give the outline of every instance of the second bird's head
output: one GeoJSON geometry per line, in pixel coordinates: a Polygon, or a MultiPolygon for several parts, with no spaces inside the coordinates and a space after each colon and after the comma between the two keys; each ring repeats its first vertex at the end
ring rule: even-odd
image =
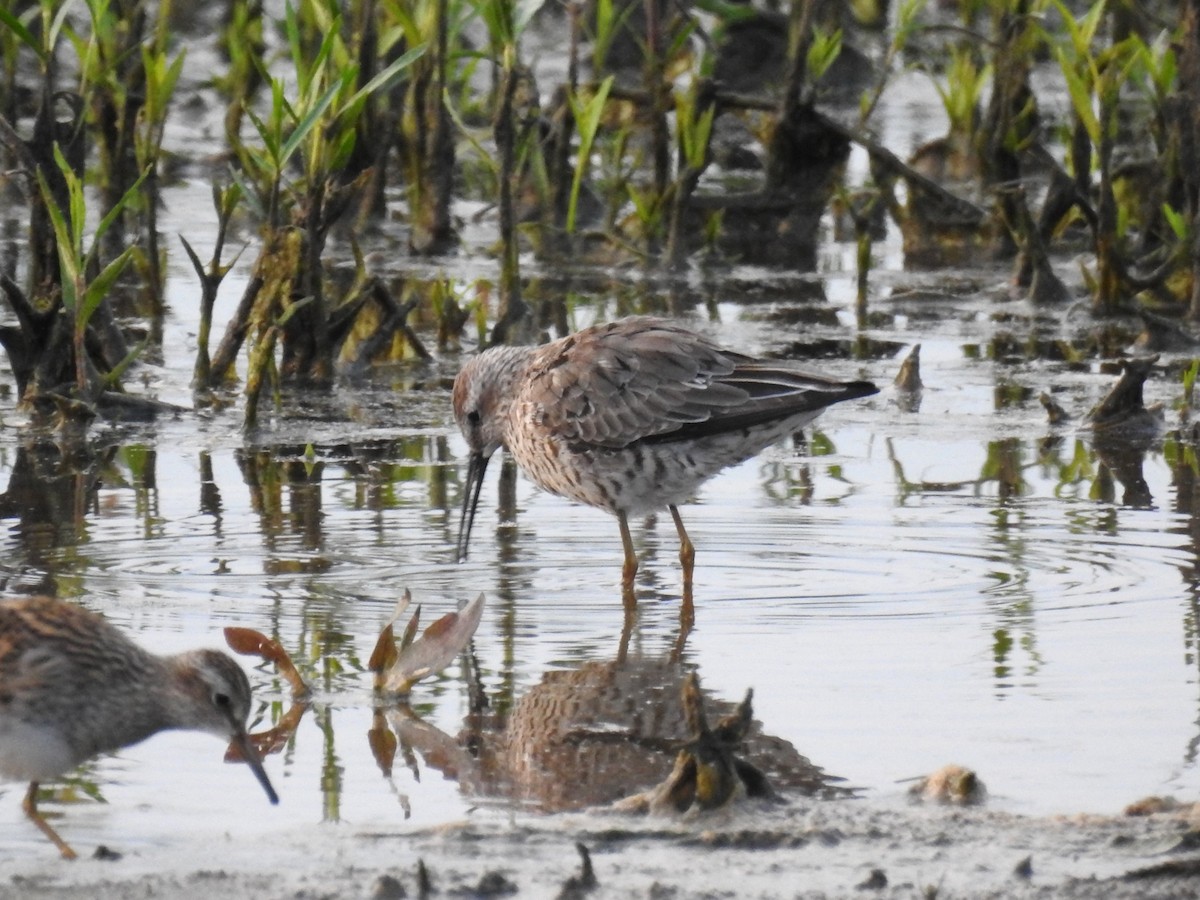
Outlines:
{"type": "Polygon", "coordinates": [[[459,562],[466,558],[470,535],[485,473],[491,456],[505,444],[506,406],[511,397],[512,385],[511,348],[495,348],[475,356],[464,365],[455,379],[452,397],[455,419],[468,445],[469,461],[463,496],[457,552],[459,562]]]}
{"type": "Polygon", "coordinates": [[[504,444],[504,416],[500,407],[506,397],[499,379],[504,371],[491,364],[498,353],[496,349],[474,356],[464,365],[455,379],[452,396],[454,416],[472,455],[479,455],[487,459],[504,444]]]}

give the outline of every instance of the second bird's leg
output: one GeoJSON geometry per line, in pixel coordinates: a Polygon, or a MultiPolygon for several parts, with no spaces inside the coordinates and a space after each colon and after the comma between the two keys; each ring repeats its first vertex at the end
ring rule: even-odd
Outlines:
{"type": "Polygon", "coordinates": [[[634,578],[638,569],[638,562],[634,548],[626,515],[623,511],[618,511],[617,516],[625,557],[622,572],[623,576],[622,581],[623,593],[628,604],[633,595],[634,578]]]}
{"type": "Polygon", "coordinates": [[[693,577],[695,550],[681,519],[678,509],[675,505],[669,505],[669,509],[676,527],[680,542],[680,549],[679,556],[683,571],[683,593],[681,613],[681,619],[690,627],[693,617],[693,577]]]}
{"type": "Polygon", "coordinates": [[[38,782],[31,782],[21,807],[27,816],[58,849],[64,859],[77,859],[77,854],[58,834],[37,809],[36,798],[38,787],[38,782]]]}
{"type": "Polygon", "coordinates": [[[674,505],[669,505],[669,509],[675,524],[680,541],[679,559],[683,568],[684,588],[689,595],[692,587],[695,552],[694,547],[683,524],[678,508],[674,505]]]}

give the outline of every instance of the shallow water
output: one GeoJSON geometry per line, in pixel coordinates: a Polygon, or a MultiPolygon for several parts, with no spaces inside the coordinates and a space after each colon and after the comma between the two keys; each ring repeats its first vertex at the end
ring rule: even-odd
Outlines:
{"type": "MultiPolygon", "coordinates": [[[[975,298],[922,331],[925,390],[919,412],[902,411],[893,390],[828,411],[807,443],[781,445],[711,481],[683,514],[697,548],[696,624],[681,657],[715,695],[732,700],[753,686],[757,718],[818,764],[879,798],[901,797],[905,780],[952,761],[973,766],[989,785],[992,807],[1019,812],[1113,812],[1146,793],[1196,794],[1198,729],[1191,487],[1167,461],[1180,447],[1169,439],[1137,452],[1144,482],[1128,492],[1083,437],[1047,426],[1035,398],[996,408],[997,385],[1058,386],[1064,405],[1082,412],[1113,380],[1093,368],[981,359],[966,348],[989,340],[988,299],[975,298]]],[[[220,764],[221,746],[203,735],[165,735],[95,765],[95,780],[110,805],[70,804],[63,830],[77,844],[170,845],[173,833],[265,834],[281,826],[341,822],[363,829],[417,826],[458,819],[482,801],[416,755],[386,778],[369,751],[372,699],[365,659],[401,592],[410,589],[429,620],[482,592],[488,603],[473,649],[492,706],[505,709],[547,671],[617,656],[622,628],[619,537],[612,518],[539,492],[518,476],[513,515],[497,515],[497,474],[490,474],[468,562],[453,560],[464,448],[448,415],[447,384],[456,364],[448,360],[406,373],[429,389],[398,393],[385,384],[338,387],[331,397],[306,398],[255,441],[242,441],[235,412],[178,418],[153,428],[95,433],[88,452],[38,444],[7,428],[0,472],[14,501],[2,549],[12,589],[49,576],[63,596],[79,598],[161,653],[221,641],[221,627],[240,624],[278,636],[317,691],[317,702],[284,752],[267,761],[283,802],[270,809],[244,770],[220,764]]],[[[680,578],[674,529],[666,518],[634,530],[643,561],[629,654],[665,659],[677,639],[680,578]]],[[[462,669],[455,665],[411,697],[419,717],[452,738],[462,732],[470,703],[462,669]]],[[[697,315],[689,320],[748,350],[776,350],[775,306],[719,304],[720,327],[697,315]]],[[[20,818],[17,788],[9,786],[0,807],[0,856],[20,855],[42,841],[20,818]]],[[[252,676],[265,722],[287,705],[284,686],[261,664],[252,676]]],[[[897,359],[821,362],[839,376],[891,380],[897,359]]],[[[166,395],[186,384],[186,359],[168,361],[158,375],[166,395]]],[[[1171,399],[1176,386],[1163,378],[1148,384],[1148,399],[1171,399]]],[[[878,341],[904,343],[898,330],[867,329],[878,341]]]]}
{"type": "MultiPolygon", "coordinates": [[[[906,411],[892,390],[829,410],[806,443],[781,445],[711,481],[683,514],[696,548],[696,623],[681,656],[714,695],[734,701],[753,686],[757,719],[814,761],[879,800],[900,799],[909,779],[953,761],[974,767],[989,786],[992,807],[1021,813],[1114,812],[1147,793],[1199,793],[1200,697],[1197,681],[1194,479],[1173,436],[1118,457],[1067,427],[1049,427],[1036,395],[1046,389],[1079,416],[1112,385],[1093,353],[1096,327],[1079,308],[1045,312],[1006,298],[1004,269],[925,275],[904,272],[894,237],[877,247],[868,320],[855,316],[852,247],[828,242],[815,276],[737,269],[697,277],[670,301],[690,323],[743,350],[809,355],[830,374],[891,383],[904,351],[920,342],[925,390],[918,411],[906,411]]],[[[418,752],[399,757],[389,778],[370,753],[373,698],[365,660],[399,596],[409,588],[428,621],[483,592],[488,602],[472,653],[491,706],[504,711],[548,671],[614,658],[621,651],[620,544],[614,519],[537,491],[518,476],[512,515],[498,515],[498,465],[489,476],[467,563],[453,560],[464,451],[449,414],[448,387],[459,360],[451,356],[338,387],[328,396],[291,398],[259,435],[243,439],[238,410],[182,416],[153,427],[95,428],[86,450],[29,436],[7,403],[0,438],[0,484],[7,484],[2,557],[10,591],[44,583],[102,613],[158,653],[221,643],[223,626],[244,625],[278,637],[316,689],[316,701],[286,749],[266,762],[283,802],[272,809],[244,769],[222,764],[220,743],[202,735],[164,735],[94,765],[84,775],[111,804],[67,803],[60,831],[81,849],[104,843],[132,853],[206,835],[219,841],[340,825],[387,832],[454,821],[495,800],[465,789],[418,752]]],[[[674,528],[666,517],[634,530],[642,561],[629,655],[665,659],[677,644],[680,577],[674,528]]],[[[163,364],[144,369],[144,385],[162,399],[189,405],[198,290],[184,260],[173,256],[163,364]]],[[[412,693],[413,711],[455,743],[471,708],[466,676],[458,664],[412,693]]],[[[0,786],[0,862],[51,852],[19,812],[19,786],[0,786]]],[[[163,230],[182,231],[206,257],[207,183],[178,186],[163,230]]],[[[286,690],[267,665],[251,672],[264,728],[288,704],[286,690]]],[[[574,301],[575,325],[625,312],[617,289],[574,301]]],[[[895,106],[886,126],[939,134],[925,99],[895,106]]],[[[424,268],[454,272],[463,284],[495,270],[490,258],[469,254],[424,268]]],[[[1167,359],[1146,400],[1176,401],[1180,360],[1167,359]]],[[[222,289],[217,325],[240,292],[245,262],[222,289]]],[[[664,288],[623,286],[652,306],[664,288]]],[[[900,154],[919,137],[909,130],[890,144],[900,154]]]]}

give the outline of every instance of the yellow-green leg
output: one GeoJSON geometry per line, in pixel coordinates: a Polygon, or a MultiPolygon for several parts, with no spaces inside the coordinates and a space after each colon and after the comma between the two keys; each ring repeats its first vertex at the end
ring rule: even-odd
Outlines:
{"type": "Polygon", "coordinates": [[[38,782],[31,782],[22,805],[23,810],[27,816],[58,849],[64,859],[77,859],[77,854],[57,833],[36,808],[36,798],[38,787],[38,782]]]}
{"type": "Polygon", "coordinates": [[[627,518],[624,512],[618,512],[617,514],[620,531],[625,557],[623,567],[623,573],[622,588],[628,594],[632,594],[635,576],[638,569],[638,562],[634,548],[627,518]]]}
{"type": "Polygon", "coordinates": [[[676,527],[680,542],[679,556],[683,572],[683,593],[681,609],[681,621],[688,629],[694,623],[693,591],[693,578],[695,550],[681,519],[678,509],[675,505],[670,505],[669,509],[676,527]]]}

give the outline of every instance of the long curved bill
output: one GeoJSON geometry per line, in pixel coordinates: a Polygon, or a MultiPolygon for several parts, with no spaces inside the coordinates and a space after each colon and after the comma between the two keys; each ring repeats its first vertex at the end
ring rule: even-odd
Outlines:
{"type": "Polygon", "coordinates": [[[466,559],[470,535],[473,524],[483,482],[490,458],[479,453],[472,453],[469,459],[466,481],[464,489],[457,550],[457,559],[460,563],[466,559]]]}
{"type": "Polygon", "coordinates": [[[231,742],[240,754],[242,759],[249,767],[265,791],[272,804],[278,804],[279,799],[264,769],[259,752],[252,739],[244,729],[239,729],[233,737],[231,742]]]}

